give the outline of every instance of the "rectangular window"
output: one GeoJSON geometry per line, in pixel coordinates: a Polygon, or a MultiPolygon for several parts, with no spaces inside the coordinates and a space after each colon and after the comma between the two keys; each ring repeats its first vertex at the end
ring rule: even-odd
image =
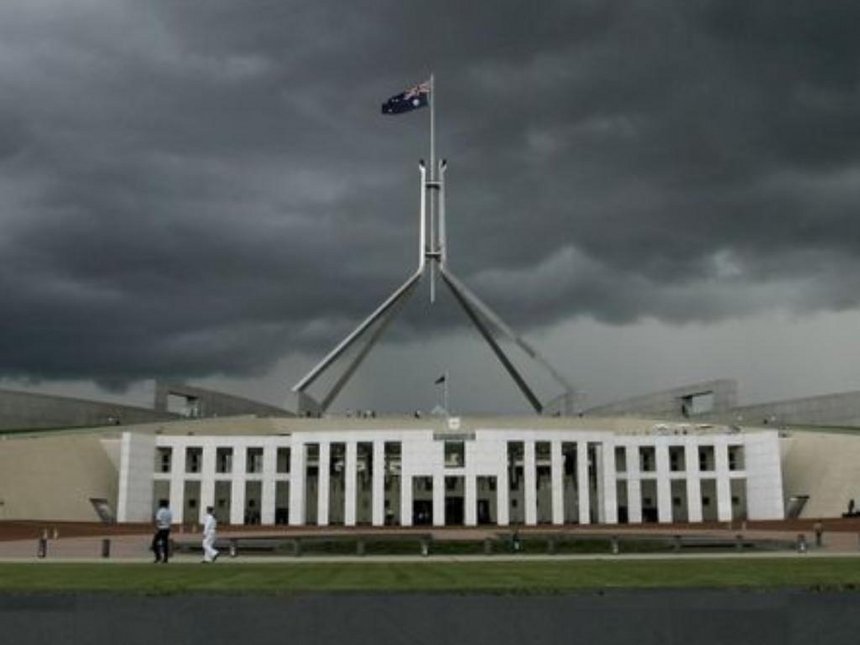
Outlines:
{"type": "Polygon", "coordinates": [[[401,471],[402,447],[400,442],[394,442],[386,441],[384,445],[385,471],[386,476],[390,476],[399,475],[401,471]]]}
{"type": "Polygon", "coordinates": [[[656,469],[655,448],[651,446],[643,446],[639,448],[640,464],[640,468],[642,472],[654,472],[656,469]]]}
{"type": "Polygon", "coordinates": [[[622,473],[627,471],[626,456],[626,451],[625,447],[621,446],[615,448],[615,456],[616,472],[622,473]]]}
{"type": "Polygon", "coordinates": [[[172,448],[168,447],[159,447],[156,451],[155,472],[168,473],[171,471],[172,461],[172,448]]]}
{"type": "Polygon", "coordinates": [[[538,466],[551,466],[551,442],[545,441],[535,442],[535,458],[538,466]]]}
{"type": "Polygon", "coordinates": [[[246,468],[246,472],[251,474],[258,473],[262,473],[263,467],[263,448],[254,447],[254,448],[247,448],[246,468]]]}
{"type": "Polygon", "coordinates": [[[372,442],[357,442],[357,468],[358,486],[360,491],[370,491],[374,466],[373,459],[373,446],[372,442]]]}
{"type": "Polygon", "coordinates": [[[445,441],[445,467],[465,467],[465,442],[461,441],[445,441]]]}
{"type": "Polygon", "coordinates": [[[290,447],[281,447],[277,449],[277,456],[276,469],[278,473],[290,473],[290,466],[291,452],[290,447]]]}
{"type": "Polygon", "coordinates": [[[186,473],[198,473],[201,471],[202,461],[202,447],[190,447],[186,449],[186,473]]]}
{"type": "Polygon", "coordinates": [[[669,446],[669,452],[670,470],[673,472],[681,472],[686,469],[685,458],[685,450],[683,446],[669,446]]]}
{"type": "Polygon", "coordinates": [[[232,448],[221,447],[216,449],[216,473],[232,473],[233,450],[232,448]]]}
{"type": "Polygon", "coordinates": [[[520,442],[508,441],[507,446],[508,474],[509,488],[512,491],[518,490],[523,479],[524,461],[524,443],[520,442]]]}
{"type": "Polygon", "coordinates": [[[743,446],[736,445],[728,447],[728,454],[729,470],[733,471],[744,470],[745,466],[744,461],[744,453],[743,446]]]}
{"type": "Polygon", "coordinates": [[[714,446],[700,446],[698,451],[699,457],[699,471],[714,471],[715,467],[714,446]]]}

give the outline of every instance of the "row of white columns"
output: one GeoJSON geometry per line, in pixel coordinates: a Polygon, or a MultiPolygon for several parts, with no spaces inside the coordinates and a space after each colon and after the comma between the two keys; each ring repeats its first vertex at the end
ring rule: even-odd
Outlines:
{"type": "Polygon", "coordinates": [[[716,518],[720,521],[730,521],[732,517],[731,479],[745,479],[746,471],[729,471],[728,446],[725,442],[715,442],[714,447],[715,466],[714,471],[699,471],[699,444],[687,443],[684,447],[685,471],[670,471],[669,446],[665,444],[655,445],[655,471],[646,473],[642,471],[639,456],[640,445],[624,445],[627,467],[626,473],[618,473],[619,481],[626,480],[628,515],[629,523],[642,523],[642,481],[652,481],[656,483],[658,522],[669,523],[680,519],[673,517],[672,480],[684,480],[687,505],[687,522],[703,522],[702,480],[714,480],[717,506],[716,518]]]}
{"type": "MultiPolygon", "coordinates": [[[[289,480],[289,523],[303,526],[306,522],[306,456],[308,444],[318,445],[317,525],[327,526],[331,517],[329,464],[331,459],[331,443],[345,443],[344,523],[349,527],[357,522],[357,443],[372,443],[373,463],[371,486],[371,524],[378,527],[385,523],[385,441],[292,442],[289,473],[276,473],[277,448],[285,446],[269,440],[253,445],[263,448],[262,473],[246,473],[242,446],[234,445],[233,471],[228,475],[215,473],[216,444],[203,444],[201,472],[190,476],[184,472],[185,446],[175,446],[170,475],[170,502],[176,521],[201,521],[207,506],[215,505],[215,482],[229,476],[231,489],[230,524],[244,523],[246,484],[250,481],[261,481],[260,518],[262,524],[274,524],[276,483],[289,480]],[[200,480],[199,517],[183,518],[185,481],[200,480]]],[[[572,441],[550,440],[551,485],[551,522],[560,526],[565,520],[563,443],[577,443],[577,503],[579,524],[590,524],[592,519],[591,498],[589,487],[589,447],[595,452],[594,464],[597,487],[595,518],[600,523],[615,524],[618,520],[617,484],[626,485],[629,523],[642,522],[642,481],[656,481],[658,522],[673,522],[671,482],[676,478],[686,481],[687,521],[696,522],[703,520],[701,483],[704,478],[716,480],[717,520],[726,521],[732,518],[731,478],[745,476],[744,472],[729,472],[726,443],[715,443],[715,471],[706,473],[698,471],[698,443],[685,444],[685,471],[670,472],[668,444],[646,444],[655,447],[655,472],[641,472],[638,443],[624,445],[627,467],[624,473],[616,473],[615,448],[621,445],[610,441],[572,441]]],[[[413,510],[413,477],[430,476],[433,482],[433,526],[443,526],[445,522],[445,477],[464,477],[464,524],[477,525],[477,477],[496,477],[496,524],[510,524],[510,502],[506,454],[503,466],[495,472],[480,472],[472,468],[444,468],[441,464],[426,474],[402,472],[400,480],[400,516],[402,525],[411,526],[413,510]]],[[[524,447],[524,519],[527,526],[538,523],[536,440],[521,441],[524,447]]],[[[507,442],[498,442],[498,446],[507,449],[507,442]]]]}
{"type": "MultiPolygon", "coordinates": [[[[508,474],[506,466],[495,472],[477,472],[468,468],[443,468],[439,466],[434,472],[423,475],[402,471],[400,481],[400,523],[404,526],[412,526],[413,504],[413,478],[426,476],[432,478],[433,526],[445,526],[445,477],[464,477],[464,525],[477,525],[477,477],[495,477],[497,481],[496,492],[496,521],[498,525],[508,525],[510,521],[508,474]]],[[[296,443],[291,451],[290,478],[290,525],[306,525],[306,449],[311,443],[319,446],[319,458],[317,488],[317,525],[324,526],[329,524],[330,479],[329,475],[330,443],[324,442],[296,443]]],[[[380,526],[385,523],[384,488],[385,466],[385,440],[368,442],[350,441],[345,442],[345,476],[344,525],[356,525],[357,475],[357,443],[373,443],[371,525],[380,526]]],[[[598,479],[597,518],[599,522],[616,523],[617,517],[614,453],[599,443],[591,442],[599,458],[596,466],[598,479]]],[[[535,441],[524,441],[524,518],[527,525],[537,524],[537,486],[535,441]]],[[[578,521],[583,525],[591,522],[591,500],[589,492],[588,451],[589,441],[577,441],[577,491],[578,521]]],[[[564,524],[563,467],[562,441],[551,441],[552,524],[564,524]]]]}
{"type": "MultiPolygon", "coordinates": [[[[217,448],[214,443],[172,446],[171,469],[168,478],[170,485],[169,502],[175,522],[202,522],[208,506],[215,506],[215,495],[216,481],[222,481],[229,477],[231,502],[229,520],[229,524],[245,524],[246,484],[250,481],[257,481],[261,482],[260,513],[260,523],[265,524],[274,524],[275,518],[276,481],[289,481],[289,475],[284,473],[276,473],[277,447],[270,440],[264,445],[254,445],[254,447],[263,447],[262,471],[258,473],[247,473],[245,454],[236,454],[243,450],[244,446],[233,446],[234,456],[230,473],[216,473],[216,452],[217,448]],[[184,517],[185,485],[189,481],[200,481],[200,494],[197,517],[190,518],[184,517]],[[186,452],[189,448],[202,449],[200,473],[185,473],[186,452]]],[[[165,479],[157,475],[156,479],[165,479]]]]}

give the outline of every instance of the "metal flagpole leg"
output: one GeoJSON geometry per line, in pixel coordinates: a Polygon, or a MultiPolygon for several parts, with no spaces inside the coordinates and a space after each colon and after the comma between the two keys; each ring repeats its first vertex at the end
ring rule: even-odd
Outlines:
{"type": "MultiPolygon", "coordinates": [[[[434,184],[436,180],[435,127],[435,87],[434,76],[431,72],[430,79],[430,95],[429,99],[430,107],[430,182],[434,184]]],[[[430,191],[430,249],[431,253],[435,253],[437,249],[436,234],[436,198],[435,189],[430,191]]],[[[436,270],[435,263],[431,261],[430,270],[430,302],[435,303],[435,282],[436,270]]]]}
{"type": "Polygon", "coordinates": [[[447,161],[443,159],[439,163],[439,174],[438,174],[439,188],[439,263],[442,270],[446,268],[447,260],[446,222],[445,197],[446,193],[445,180],[445,175],[447,167],[447,161]]]}
{"type": "Polygon", "coordinates": [[[422,160],[419,164],[420,180],[420,202],[419,221],[419,252],[418,271],[422,273],[425,266],[427,248],[426,243],[426,194],[427,180],[426,169],[422,160]]]}

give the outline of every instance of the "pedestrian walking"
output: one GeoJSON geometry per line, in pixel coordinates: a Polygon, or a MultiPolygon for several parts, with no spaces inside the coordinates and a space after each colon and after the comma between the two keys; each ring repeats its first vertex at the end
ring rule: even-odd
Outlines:
{"type": "Polygon", "coordinates": [[[217,521],[214,515],[214,509],[211,505],[206,508],[206,514],[204,520],[202,545],[203,551],[203,563],[211,563],[217,560],[219,552],[214,546],[216,537],[217,521]]]}
{"type": "Polygon", "coordinates": [[[152,550],[155,556],[154,563],[167,563],[169,558],[169,549],[170,533],[172,522],[172,513],[167,500],[163,499],[159,501],[159,507],[155,514],[155,532],[152,543],[152,550]]]}

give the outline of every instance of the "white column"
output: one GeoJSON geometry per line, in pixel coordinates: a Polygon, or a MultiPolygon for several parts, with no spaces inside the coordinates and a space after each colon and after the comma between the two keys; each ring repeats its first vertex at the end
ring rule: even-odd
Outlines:
{"type": "Polygon", "coordinates": [[[356,526],[356,507],[357,475],[357,443],[353,441],[346,442],[345,453],[345,491],[344,522],[345,526],[356,526]]]}
{"type": "Polygon", "coordinates": [[[174,523],[181,524],[184,522],[184,493],[186,450],[185,445],[177,445],[173,447],[171,458],[170,488],[169,495],[169,505],[173,515],[174,523]]]}
{"type": "Polygon", "coordinates": [[[536,473],[535,440],[526,440],[524,443],[524,521],[525,525],[537,525],[537,480],[536,473]]]}
{"type": "Polygon", "coordinates": [[[639,445],[626,445],[627,474],[628,520],[630,524],[638,524],[642,523],[642,501],[641,478],[641,470],[639,456],[639,445]]]}
{"type": "Polygon", "coordinates": [[[231,483],[230,523],[234,525],[244,525],[245,511],[246,475],[247,453],[247,445],[235,445],[233,453],[231,483]]]}
{"type": "Polygon", "coordinates": [[[588,441],[577,441],[577,475],[578,503],[579,525],[586,525],[590,523],[590,507],[589,490],[588,467],[588,441]]]}
{"type": "Polygon", "coordinates": [[[716,437],[714,446],[716,478],[717,502],[717,512],[719,521],[731,521],[732,517],[731,492],[730,481],[730,473],[728,465],[728,455],[727,444],[724,437],[716,437]]]}
{"type": "Polygon", "coordinates": [[[213,444],[206,445],[205,443],[202,447],[202,453],[200,479],[201,484],[200,489],[200,496],[197,522],[202,524],[205,517],[207,506],[214,506],[215,494],[215,456],[216,448],[213,444]]]}
{"type": "Polygon", "coordinates": [[[413,476],[401,467],[401,494],[400,498],[401,504],[400,514],[401,522],[401,526],[412,526],[413,514],[413,476]]]}
{"type": "Polygon", "coordinates": [[[433,474],[433,526],[445,526],[445,482],[444,473],[438,472],[433,474]]]}
{"type": "Polygon", "coordinates": [[[672,504],[669,455],[668,449],[668,445],[661,441],[655,443],[656,471],[656,483],[658,514],[658,522],[663,523],[672,523],[672,504]]]}
{"type": "Polygon", "coordinates": [[[552,500],[552,524],[561,526],[564,522],[564,506],[563,465],[562,445],[561,441],[557,440],[551,442],[551,478],[552,500]]]}
{"type": "Polygon", "coordinates": [[[320,527],[329,525],[330,479],[330,465],[331,445],[329,441],[319,443],[318,489],[317,514],[317,523],[320,527]]]}
{"type": "Polygon", "coordinates": [[[595,494],[593,500],[596,504],[596,508],[593,512],[597,522],[601,524],[605,522],[604,507],[603,454],[602,443],[593,444],[593,455],[592,466],[594,470],[595,494]]]}
{"type": "Polygon", "coordinates": [[[306,508],[305,510],[306,470],[305,464],[306,456],[306,447],[305,443],[297,440],[294,433],[290,454],[290,502],[289,525],[299,526],[305,524],[306,508]]]}
{"type": "Polygon", "coordinates": [[[618,524],[618,516],[617,511],[618,507],[617,494],[615,452],[615,446],[613,440],[607,440],[602,443],[602,476],[603,498],[602,502],[603,510],[603,521],[608,524],[618,524]]]}
{"type": "Polygon", "coordinates": [[[703,522],[703,515],[701,493],[701,484],[699,472],[698,446],[696,442],[688,437],[685,447],[686,487],[688,510],[688,520],[691,522],[703,522]]]}
{"type": "Polygon", "coordinates": [[[276,487],[275,480],[277,465],[277,446],[272,442],[266,442],[263,447],[263,468],[262,473],[260,509],[262,525],[274,525],[275,521],[276,487]]]}
{"type": "Polygon", "coordinates": [[[384,486],[385,464],[384,441],[373,441],[373,448],[372,501],[372,525],[377,526],[383,526],[385,514],[384,503],[384,486]]]}
{"type": "Polygon", "coordinates": [[[499,441],[497,449],[501,452],[498,461],[500,466],[497,472],[496,479],[497,483],[496,492],[496,501],[497,525],[502,526],[508,526],[510,523],[510,513],[509,484],[507,462],[507,441],[499,441]]]}
{"type": "Polygon", "coordinates": [[[154,457],[156,453],[156,439],[154,435],[145,435],[137,433],[123,432],[120,442],[120,459],[117,495],[117,517],[120,522],[138,522],[151,520],[154,508],[158,503],[153,501],[154,474],[154,457]]]}
{"type": "Polygon", "coordinates": [[[467,526],[477,526],[477,480],[476,476],[470,473],[465,473],[464,480],[464,524],[467,526]]]}

